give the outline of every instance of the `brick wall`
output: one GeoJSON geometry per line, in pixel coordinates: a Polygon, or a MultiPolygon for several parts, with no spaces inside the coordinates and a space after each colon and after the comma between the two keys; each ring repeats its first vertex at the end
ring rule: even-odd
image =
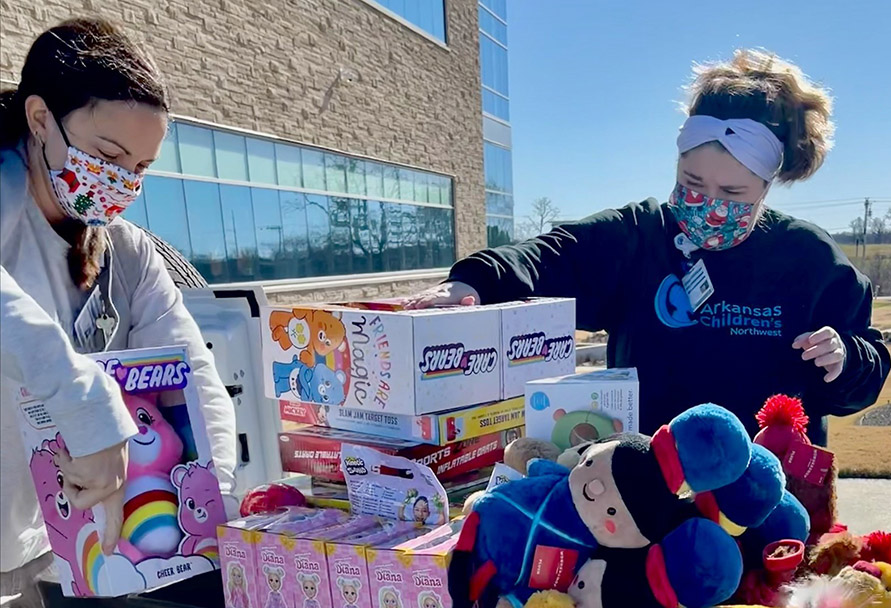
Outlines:
{"type": "Polygon", "coordinates": [[[318,288],[267,293],[268,301],[274,305],[279,305],[318,302],[338,302],[367,300],[411,295],[419,292],[444,280],[444,276],[438,279],[422,280],[394,280],[386,282],[346,287],[330,288],[318,288]]]}
{"type": "Polygon", "coordinates": [[[485,245],[485,227],[477,9],[477,0],[447,0],[448,49],[431,41],[358,0],[0,0],[0,78],[16,80],[28,48],[35,35],[69,15],[99,14],[122,22],[148,45],[169,81],[175,114],[266,133],[316,145],[446,173],[455,177],[457,251],[460,257],[485,245]],[[331,87],[342,67],[357,72],[358,81],[331,87]],[[325,95],[331,96],[323,111],[325,95]]]}

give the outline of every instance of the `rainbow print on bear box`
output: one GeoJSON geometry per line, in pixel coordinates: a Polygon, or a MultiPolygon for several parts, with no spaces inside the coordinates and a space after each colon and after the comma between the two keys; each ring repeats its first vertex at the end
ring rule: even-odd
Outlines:
{"type": "Polygon", "coordinates": [[[124,399],[139,432],[130,440],[128,474],[121,539],[112,555],[105,556],[100,548],[105,515],[101,505],[86,511],[74,508],[62,488],[62,474],[54,463],[54,456],[66,445],[43,403],[33,398],[25,388],[20,388],[21,399],[17,409],[25,447],[64,594],[76,597],[114,597],[153,589],[220,568],[216,526],[226,519],[204,423],[185,350],[182,346],[149,349],[103,353],[90,356],[120,384],[124,399]]]}

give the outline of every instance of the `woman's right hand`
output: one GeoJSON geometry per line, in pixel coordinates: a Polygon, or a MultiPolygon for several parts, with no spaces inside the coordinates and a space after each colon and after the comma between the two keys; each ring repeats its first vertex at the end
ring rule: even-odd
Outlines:
{"type": "Polygon", "coordinates": [[[123,522],[124,490],[128,460],[128,440],[98,452],[73,459],[64,447],[55,455],[55,461],[63,476],[63,491],[76,509],[87,510],[102,502],[105,512],[105,532],[102,538],[102,549],[107,555],[112,553],[119,539],[123,522]]]}
{"type": "Polygon", "coordinates": [[[480,304],[480,295],[474,288],[467,284],[459,282],[447,282],[435,286],[409,298],[405,306],[406,309],[415,310],[431,308],[435,306],[446,306],[451,305],[472,306],[480,304]]]}

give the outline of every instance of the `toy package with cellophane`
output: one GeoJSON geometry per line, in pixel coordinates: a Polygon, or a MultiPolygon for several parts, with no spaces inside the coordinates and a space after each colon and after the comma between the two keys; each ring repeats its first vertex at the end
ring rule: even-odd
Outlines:
{"type": "Polygon", "coordinates": [[[119,383],[124,401],[139,430],[129,441],[129,456],[121,537],[112,555],[105,555],[101,548],[106,513],[101,505],[85,511],[75,507],[63,489],[63,475],[56,463],[56,456],[65,449],[65,440],[41,401],[23,387],[17,410],[27,455],[64,595],[80,597],[111,597],[143,592],[219,568],[219,554],[215,527],[227,519],[196,389],[185,347],[167,347],[104,353],[90,356],[119,383]]]}

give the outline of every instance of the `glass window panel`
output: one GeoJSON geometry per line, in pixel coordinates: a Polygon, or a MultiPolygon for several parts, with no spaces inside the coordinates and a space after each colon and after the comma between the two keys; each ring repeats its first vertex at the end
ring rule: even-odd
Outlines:
{"type": "Polygon", "coordinates": [[[509,244],[513,242],[513,222],[505,218],[495,218],[489,217],[487,220],[487,247],[497,247],[509,244]]]}
{"type": "Polygon", "coordinates": [[[421,17],[420,4],[426,0],[406,0],[404,3],[404,12],[400,14],[410,23],[419,27],[423,28],[420,17],[421,17]]]}
{"type": "Polygon", "coordinates": [[[365,177],[367,196],[374,198],[384,197],[384,167],[376,162],[366,161],[365,166],[365,177]]]}
{"type": "Polygon", "coordinates": [[[310,149],[301,149],[302,163],[303,186],[308,189],[322,191],[326,191],[325,180],[325,172],[324,153],[310,149]]]}
{"type": "Polygon", "coordinates": [[[494,17],[491,13],[480,6],[479,11],[480,28],[487,33],[503,44],[507,46],[507,28],[503,23],[494,17]]]}
{"type": "Polygon", "coordinates": [[[245,142],[244,136],[218,131],[213,131],[218,175],[221,179],[240,181],[247,181],[247,164],[245,142]]]}
{"type": "Polygon", "coordinates": [[[347,192],[364,197],[366,194],[365,169],[365,161],[350,158],[346,159],[347,169],[347,192]]]}
{"type": "Polygon", "coordinates": [[[169,125],[167,134],[162,143],[160,155],[158,159],[150,166],[152,170],[176,173],[181,173],[180,163],[180,159],[177,140],[177,124],[172,121],[169,125]]]}
{"type": "Polygon", "coordinates": [[[283,186],[292,187],[299,187],[302,185],[301,178],[301,151],[298,147],[290,145],[275,143],[275,154],[277,170],[278,184],[283,186]]]}
{"type": "Polygon", "coordinates": [[[241,281],[256,280],[258,271],[258,264],[257,245],[253,207],[250,188],[245,186],[220,185],[220,192],[223,224],[225,235],[230,277],[232,281],[241,281]]]}
{"type": "Polygon", "coordinates": [[[126,208],[122,215],[123,218],[135,224],[144,228],[149,229],[145,200],[145,196],[146,185],[144,183],[143,188],[138,198],[130,205],[126,208]]]}
{"type": "Polygon", "coordinates": [[[417,207],[418,229],[418,251],[419,257],[418,262],[419,268],[434,268],[435,253],[437,237],[435,236],[436,224],[436,214],[440,213],[440,210],[427,207],[417,207]]]}
{"type": "Polygon", "coordinates": [[[442,204],[442,189],[441,184],[443,177],[432,174],[428,176],[428,202],[435,204],[442,204]]]}
{"type": "Polygon", "coordinates": [[[280,278],[277,271],[279,259],[283,250],[283,241],[284,237],[278,193],[276,190],[257,188],[251,188],[251,195],[254,214],[257,243],[259,270],[258,279],[271,279],[280,278]]]}
{"type": "Polygon", "coordinates": [[[403,237],[404,229],[401,210],[403,206],[392,203],[382,203],[382,236],[385,247],[383,254],[385,271],[396,271],[404,269],[403,254],[403,237]]]}
{"type": "Polygon", "coordinates": [[[482,4],[492,10],[492,12],[506,22],[506,0],[481,0],[482,4]]]}
{"type": "Polygon", "coordinates": [[[249,138],[246,140],[247,146],[247,152],[249,175],[249,180],[254,183],[277,184],[276,172],[275,145],[271,142],[254,138],[249,138]]]}
{"type": "Polygon", "coordinates": [[[415,0],[387,0],[386,5],[390,10],[399,15],[403,17],[405,16],[405,10],[406,2],[412,2],[415,0]]]}
{"type": "Polygon", "coordinates": [[[482,34],[480,37],[480,56],[482,84],[487,87],[495,89],[495,77],[494,50],[495,44],[492,40],[482,34]]]}
{"type": "Polygon", "coordinates": [[[373,268],[374,254],[369,213],[370,207],[377,204],[366,200],[351,199],[350,204],[351,238],[353,265],[353,272],[358,273],[370,272],[373,268]]]}
{"type": "Polygon", "coordinates": [[[442,183],[441,181],[442,192],[441,196],[442,204],[452,207],[454,203],[453,198],[452,191],[453,183],[451,178],[446,178],[442,183]]]}
{"type": "Polygon", "coordinates": [[[381,272],[385,270],[384,254],[386,249],[385,232],[383,210],[386,204],[375,201],[367,201],[367,221],[371,255],[371,272],[381,272]]]}
{"type": "Polygon", "coordinates": [[[324,196],[306,195],[306,210],[308,229],[310,254],[308,272],[310,276],[321,276],[330,274],[331,257],[330,224],[328,206],[328,198],[324,196]]]}
{"type": "Polygon", "coordinates": [[[384,189],[384,197],[391,199],[400,199],[399,178],[399,170],[397,167],[386,165],[383,169],[384,173],[383,177],[384,189]]]}
{"type": "Polygon", "coordinates": [[[402,218],[403,224],[402,238],[403,252],[403,268],[407,270],[419,269],[419,246],[418,207],[409,205],[401,205],[402,218]]]}
{"type": "Polygon", "coordinates": [[[219,192],[219,185],[215,183],[186,180],[183,185],[185,195],[192,252],[189,260],[210,283],[216,283],[228,280],[228,268],[226,264],[226,246],[221,211],[219,192]]]}
{"type": "Polygon", "coordinates": [[[213,151],[213,132],[205,128],[179,123],[177,129],[178,144],[182,173],[189,175],[208,177],[216,177],[216,169],[213,151]]]}
{"type": "Polygon", "coordinates": [[[306,205],[305,194],[285,191],[280,191],[279,195],[283,226],[284,243],[283,272],[288,278],[298,278],[306,276],[309,253],[308,230],[306,216],[306,205]]]}
{"type": "Polygon", "coordinates": [[[346,165],[347,159],[342,156],[334,154],[325,154],[326,190],[330,192],[343,193],[347,192],[346,181],[346,165]]]}
{"type": "Polygon", "coordinates": [[[183,180],[176,178],[167,178],[149,175],[144,179],[144,191],[148,222],[152,231],[182,253],[185,257],[190,258],[192,253],[183,190],[183,180]]]}
{"type": "Polygon", "coordinates": [[[410,201],[413,200],[414,194],[414,181],[413,176],[414,172],[408,169],[398,169],[399,191],[398,199],[410,201]]]}
{"type": "Polygon", "coordinates": [[[509,121],[509,101],[503,97],[487,89],[482,89],[483,104],[483,108],[485,112],[505,121],[509,121]]]}
{"type": "Polygon", "coordinates": [[[445,42],[446,38],[445,8],[443,0],[434,0],[433,13],[433,24],[431,33],[437,38],[445,42]]]}
{"type": "Polygon", "coordinates": [[[435,10],[435,5],[439,4],[439,0],[417,0],[418,19],[417,24],[423,30],[435,36],[434,31],[434,18],[433,14],[435,10]]]}
{"type": "Polygon", "coordinates": [[[435,264],[436,268],[447,268],[452,266],[456,260],[455,241],[453,211],[449,209],[440,211],[437,217],[437,224],[438,228],[436,233],[439,237],[439,245],[437,249],[437,254],[438,258],[435,264]]]}
{"type": "Polygon", "coordinates": [[[331,233],[332,259],[333,263],[331,269],[332,274],[337,275],[351,274],[353,266],[352,261],[352,247],[350,213],[351,199],[336,197],[329,197],[329,206],[331,233]]]}
{"type": "Polygon", "coordinates": [[[415,172],[414,178],[414,201],[425,203],[429,202],[429,179],[428,174],[420,172],[415,172]]]}

